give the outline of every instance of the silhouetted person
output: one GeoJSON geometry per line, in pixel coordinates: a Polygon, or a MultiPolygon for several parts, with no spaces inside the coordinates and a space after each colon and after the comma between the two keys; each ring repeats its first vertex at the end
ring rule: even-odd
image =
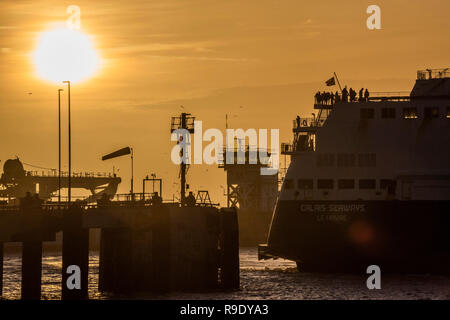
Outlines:
{"type": "Polygon", "coordinates": [[[26,193],[25,197],[21,198],[20,201],[20,206],[21,208],[25,207],[29,207],[32,203],[33,199],[30,192],[26,192],[26,193]]]}
{"type": "Polygon", "coordinates": [[[356,91],[351,88],[350,89],[350,102],[354,102],[356,98],[356,91]]]}
{"type": "Polygon", "coordinates": [[[344,102],[348,102],[348,91],[346,86],[342,91],[342,101],[344,102]]]}
{"type": "Polygon", "coordinates": [[[335,95],[332,93],[330,93],[330,104],[333,105],[334,105],[335,101],[335,95]]]}
{"type": "Polygon", "coordinates": [[[152,205],[157,206],[161,205],[163,201],[161,197],[159,196],[158,192],[154,192],[154,193],[151,200],[152,205]]]}
{"type": "Polygon", "coordinates": [[[297,128],[300,128],[300,122],[301,120],[299,116],[297,116],[296,119],[297,128]]]}
{"type": "Polygon", "coordinates": [[[362,102],[363,100],[363,96],[364,88],[361,88],[359,92],[359,101],[362,102]]]}
{"type": "Polygon", "coordinates": [[[364,94],[364,98],[367,103],[369,100],[369,92],[367,88],[366,89],[364,94]]]}
{"type": "Polygon", "coordinates": [[[38,194],[37,193],[34,195],[33,202],[34,200],[34,205],[39,206],[43,204],[41,203],[45,202],[41,199],[40,199],[38,194]]]}
{"type": "Polygon", "coordinates": [[[317,104],[321,104],[322,100],[322,96],[320,92],[321,91],[318,91],[315,96],[317,104]]]}
{"type": "Polygon", "coordinates": [[[189,195],[187,196],[185,201],[186,205],[186,206],[193,207],[195,206],[196,202],[195,196],[194,196],[192,192],[189,192],[189,195]]]}
{"type": "Polygon", "coordinates": [[[335,98],[335,102],[340,102],[340,96],[338,91],[337,90],[334,96],[335,98]]]}

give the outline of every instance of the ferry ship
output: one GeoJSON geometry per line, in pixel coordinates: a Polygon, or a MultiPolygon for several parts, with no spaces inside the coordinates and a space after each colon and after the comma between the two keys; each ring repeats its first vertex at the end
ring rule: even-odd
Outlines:
{"type": "Polygon", "coordinates": [[[307,271],[364,270],[370,265],[377,265],[383,270],[413,272],[450,271],[450,69],[428,70],[417,72],[417,80],[410,94],[384,94],[348,101],[325,103],[315,100],[316,117],[294,119],[294,139],[292,144],[282,144],[282,153],[290,156],[291,161],[283,182],[274,211],[266,244],[259,246],[259,259],[282,257],[297,262],[298,269],[307,271]]]}

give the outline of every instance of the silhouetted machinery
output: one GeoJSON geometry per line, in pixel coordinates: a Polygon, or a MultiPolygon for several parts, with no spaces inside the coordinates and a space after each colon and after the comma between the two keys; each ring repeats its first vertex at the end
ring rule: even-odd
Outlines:
{"type": "MultiPolygon", "coordinates": [[[[17,158],[8,160],[4,163],[3,170],[0,180],[0,198],[7,199],[13,201],[25,196],[27,192],[34,194],[38,194],[40,199],[47,200],[56,195],[59,188],[58,174],[57,170],[53,170],[47,174],[29,171],[25,170],[22,162],[17,158]]],[[[72,188],[83,188],[91,191],[91,196],[83,200],[89,203],[101,198],[105,193],[110,197],[114,196],[122,179],[114,174],[95,174],[87,173],[73,173],[71,177],[71,184],[72,188]]],[[[68,184],[68,177],[67,173],[62,173],[61,180],[61,188],[67,188],[68,184]]]]}

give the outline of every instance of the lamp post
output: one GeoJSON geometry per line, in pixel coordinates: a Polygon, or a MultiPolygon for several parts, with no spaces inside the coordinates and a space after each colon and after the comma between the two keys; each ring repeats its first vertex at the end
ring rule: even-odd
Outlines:
{"type": "Polygon", "coordinates": [[[60,208],[61,196],[61,97],[60,95],[63,90],[64,89],[58,89],[58,208],[60,208]]]}
{"type": "Polygon", "coordinates": [[[131,194],[133,200],[134,198],[134,152],[133,148],[129,148],[131,149],[131,194]]]}
{"type": "Polygon", "coordinates": [[[67,83],[68,85],[68,203],[70,207],[71,199],[71,100],[70,85],[71,85],[70,81],[63,81],[63,83],[67,83]]]}

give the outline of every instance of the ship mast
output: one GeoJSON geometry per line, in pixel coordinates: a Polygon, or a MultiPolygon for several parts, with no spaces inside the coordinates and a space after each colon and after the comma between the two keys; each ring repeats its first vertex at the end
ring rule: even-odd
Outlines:
{"type": "MultiPolygon", "coordinates": [[[[171,133],[177,130],[181,129],[185,129],[190,133],[194,133],[194,123],[195,117],[193,117],[188,113],[181,113],[180,117],[172,117],[171,124],[171,133]]],[[[180,199],[181,205],[185,205],[186,191],[186,185],[187,187],[186,179],[187,167],[186,160],[189,155],[185,154],[185,150],[183,147],[180,152],[181,163],[180,164],[180,199]]],[[[185,136],[181,135],[179,143],[182,143],[185,136]]]]}

